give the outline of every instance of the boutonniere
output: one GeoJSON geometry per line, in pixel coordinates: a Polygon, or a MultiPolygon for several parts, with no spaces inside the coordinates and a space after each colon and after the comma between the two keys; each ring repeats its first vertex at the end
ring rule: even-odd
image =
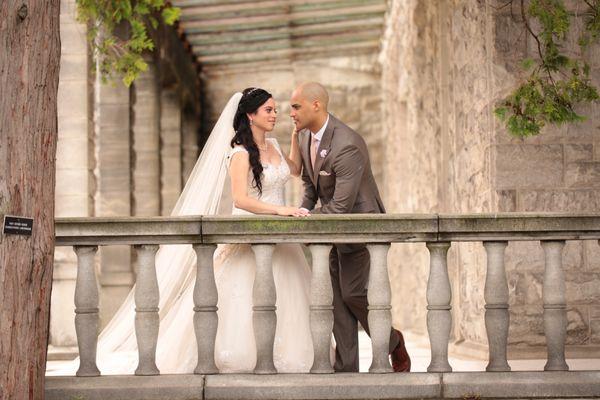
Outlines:
{"type": "Polygon", "coordinates": [[[326,149],[324,149],[320,151],[320,156],[321,158],[325,158],[327,156],[328,152],[326,149]]]}

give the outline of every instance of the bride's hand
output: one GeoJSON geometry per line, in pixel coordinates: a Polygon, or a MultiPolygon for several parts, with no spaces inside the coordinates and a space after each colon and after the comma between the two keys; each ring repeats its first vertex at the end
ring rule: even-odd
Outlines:
{"type": "Polygon", "coordinates": [[[311,214],[306,210],[301,208],[285,206],[279,206],[276,211],[278,216],[286,216],[303,217],[308,216],[311,214]]]}

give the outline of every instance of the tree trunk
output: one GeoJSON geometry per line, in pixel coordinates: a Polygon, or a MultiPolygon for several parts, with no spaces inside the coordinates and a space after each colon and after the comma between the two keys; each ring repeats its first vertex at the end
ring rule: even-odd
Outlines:
{"type": "Polygon", "coordinates": [[[6,214],[33,218],[32,236],[2,234],[0,246],[0,399],[43,399],[54,247],[54,215],[55,159],[57,135],[57,97],[60,51],[59,24],[60,0],[0,0],[0,217],[6,214]]]}

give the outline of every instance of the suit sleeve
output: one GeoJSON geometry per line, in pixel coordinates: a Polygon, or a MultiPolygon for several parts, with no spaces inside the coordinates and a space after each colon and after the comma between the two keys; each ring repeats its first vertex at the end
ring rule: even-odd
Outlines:
{"type": "Polygon", "coordinates": [[[309,211],[313,209],[317,201],[317,194],[316,189],[312,182],[311,178],[307,169],[303,165],[302,170],[302,175],[301,173],[304,189],[303,199],[300,207],[307,209],[309,211]]]}
{"type": "Polygon", "coordinates": [[[354,205],[361,183],[367,160],[356,145],[348,145],[341,150],[333,164],[333,170],[336,176],[334,192],[332,200],[325,205],[312,211],[312,213],[333,214],[337,214],[350,213],[354,205]]]}

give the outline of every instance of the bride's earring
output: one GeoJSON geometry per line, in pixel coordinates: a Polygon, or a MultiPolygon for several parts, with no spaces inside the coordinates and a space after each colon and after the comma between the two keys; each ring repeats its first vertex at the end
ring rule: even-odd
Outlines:
{"type": "Polygon", "coordinates": [[[253,125],[253,121],[254,120],[250,119],[249,124],[251,127],[253,125]]]}

